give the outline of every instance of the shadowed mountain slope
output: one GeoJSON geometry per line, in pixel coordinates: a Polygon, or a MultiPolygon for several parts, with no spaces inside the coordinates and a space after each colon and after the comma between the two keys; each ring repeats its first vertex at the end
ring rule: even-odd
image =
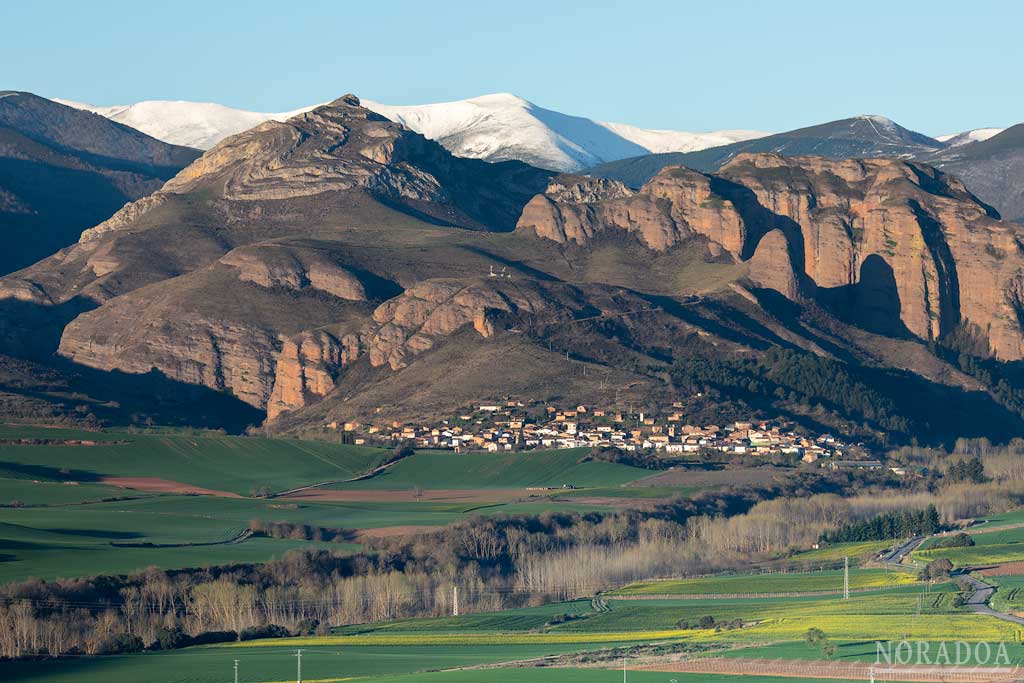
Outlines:
{"type": "Polygon", "coordinates": [[[197,150],[170,145],[97,115],[71,108],[28,93],[0,91],[0,227],[7,246],[0,256],[0,273],[7,273],[29,264],[75,241],[83,230],[109,217],[126,203],[154,192],[168,179],[200,155],[197,150]]]}

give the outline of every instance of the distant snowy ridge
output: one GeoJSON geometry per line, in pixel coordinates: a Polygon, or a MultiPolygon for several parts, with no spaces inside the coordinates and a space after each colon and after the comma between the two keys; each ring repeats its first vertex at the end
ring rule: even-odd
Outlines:
{"type": "Polygon", "coordinates": [[[208,149],[224,138],[251,128],[268,120],[281,121],[313,108],[309,107],[288,112],[276,113],[260,113],[231,108],[220,104],[183,101],[145,101],[129,105],[98,106],[61,99],[53,100],[75,108],[87,110],[136,129],[165,142],[201,149],[208,149]]]}
{"type": "MultiPolygon", "coordinates": [[[[764,132],[745,130],[727,130],[704,133],[644,129],[625,124],[600,122],[545,109],[512,94],[494,94],[459,101],[421,105],[394,106],[367,100],[362,101],[364,106],[441,144],[455,155],[492,161],[516,159],[544,168],[560,171],[575,171],[604,162],[651,153],[698,150],[764,136],[764,132]]],[[[208,149],[224,138],[270,120],[284,120],[319,105],[282,113],[261,113],[235,109],[218,104],[181,101],[147,101],[134,104],[103,107],[57,99],[62,104],[94,112],[170,143],[208,149]]]]}
{"type": "Polygon", "coordinates": [[[934,138],[945,143],[950,147],[954,147],[974,142],[984,141],[1004,131],[1004,128],[980,128],[957,133],[944,135],[934,138]]]}

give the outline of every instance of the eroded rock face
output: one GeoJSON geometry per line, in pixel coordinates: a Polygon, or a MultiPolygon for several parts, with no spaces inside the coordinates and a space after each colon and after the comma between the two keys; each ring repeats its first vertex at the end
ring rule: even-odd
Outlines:
{"type": "Polygon", "coordinates": [[[534,231],[538,236],[560,242],[573,241],[581,245],[587,244],[599,231],[622,230],[635,235],[652,250],[665,251],[693,234],[702,234],[737,254],[741,252],[745,233],[743,222],[729,200],[712,191],[710,177],[679,167],[666,169],[635,193],[617,181],[570,176],[568,181],[561,177],[552,179],[545,194],[537,196],[527,204],[517,225],[517,229],[534,231]]]}
{"type": "Polygon", "coordinates": [[[299,291],[306,289],[319,290],[350,301],[367,301],[366,290],[357,275],[335,263],[323,251],[289,245],[261,244],[237,248],[220,259],[220,263],[237,269],[239,279],[263,287],[279,287],[299,291]]]}
{"type": "Polygon", "coordinates": [[[266,406],[273,379],[274,361],[282,344],[275,334],[245,324],[227,324],[198,317],[140,323],[135,317],[138,309],[128,306],[117,306],[113,310],[105,308],[82,314],[65,328],[58,352],[71,360],[93,368],[141,374],[155,370],[172,379],[231,393],[243,401],[259,408],[266,406]]]}
{"type": "Polygon", "coordinates": [[[610,180],[551,180],[548,191],[529,202],[518,227],[557,242],[587,243],[600,231],[620,230],[634,235],[652,250],[665,251],[690,235],[701,234],[740,260],[751,260],[750,275],[755,284],[776,289],[791,298],[799,295],[798,283],[808,283],[807,295],[816,296],[872,330],[899,335],[908,333],[923,339],[937,339],[966,323],[986,332],[993,354],[1005,360],[1024,358],[1024,317],[1014,284],[1024,268],[1021,226],[1000,221],[957,180],[924,165],[885,159],[835,161],[816,157],[784,157],[774,154],[740,154],[712,176],[677,167],[664,169],[635,193],[610,180]]]}
{"type": "Polygon", "coordinates": [[[356,360],[363,352],[360,335],[356,334],[343,335],[340,339],[324,330],[304,332],[293,338],[284,339],[281,351],[278,356],[272,392],[267,407],[267,420],[273,420],[283,412],[300,408],[329,394],[335,387],[335,376],[340,369],[356,360]]]}
{"type": "Polygon", "coordinates": [[[791,300],[797,298],[800,292],[796,274],[791,260],[789,243],[782,230],[774,229],[761,239],[749,263],[748,277],[755,283],[762,287],[776,290],[791,300]]]}
{"type": "Polygon", "coordinates": [[[488,280],[429,280],[418,283],[400,295],[378,306],[368,321],[357,331],[335,334],[322,331],[306,332],[285,340],[277,364],[276,378],[268,408],[268,419],[273,419],[286,411],[298,409],[325,396],[335,388],[335,378],[344,367],[364,356],[372,367],[386,367],[396,371],[406,367],[413,357],[429,351],[460,330],[470,329],[482,338],[490,338],[502,330],[540,318],[549,322],[569,319],[587,306],[584,300],[572,287],[544,285],[535,281],[488,280]]]}
{"type": "Polygon", "coordinates": [[[897,334],[900,326],[921,339],[936,339],[965,323],[986,330],[992,350],[1000,359],[1022,358],[1024,337],[1012,297],[1008,296],[1011,280],[1024,265],[1017,226],[992,219],[988,208],[978,202],[958,180],[921,165],[885,159],[835,161],[809,157],[787,158],[769,154],[741,155],[721,169],[721,176],[750,191],[795,244],[795,252],[803,257],[793,265],[808,277],[826,301],[847,301],[853,318],[876,330],[897,334]]]}

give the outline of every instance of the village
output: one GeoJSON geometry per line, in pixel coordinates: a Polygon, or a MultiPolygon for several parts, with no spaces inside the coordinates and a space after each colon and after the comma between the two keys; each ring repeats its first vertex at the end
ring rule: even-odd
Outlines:
{"type": "Polygon", "coordinates": [[[613,448],[632,453],[647,452],[668,458],[720,453],[730,455],[764,457],[781,456],[834,468],[874,469],[883,467],[881,460],[867,459],[865,446],[846,442],[831,434],[809,435],[797,433],[793,424],[780,421],[738,421],[722,425],[688,425],[680,411],[681,403],[674,403],[669,410],[612,410],[581,405],[566,409],[548,405],[530,409],[515,400],[478,405],[452,419],[444,419],[438,424],[406,424],[391,422],[386,425],[363,424],[358,422],[332,423],[328,427],[346,432],[348,441],[357,445],[390,442],[425,449],[444,449],[459,452],[506,452],[539,449],[613,448]]]}

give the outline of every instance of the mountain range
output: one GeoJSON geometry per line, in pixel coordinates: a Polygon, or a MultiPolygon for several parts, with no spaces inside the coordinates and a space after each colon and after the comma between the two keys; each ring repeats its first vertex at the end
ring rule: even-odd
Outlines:
{"type": "Polygon", "coordinates": [[[813,155],[831,159],[867,158],[895,158],[920,161],[951,172],[964,180],[968,189],[985,202],[996,208],[1002,217],[1012,221],[1024,221],[1024,200],[1021,189],[1024,176],[1024,127],[1016,126],[1005,129],[989,128],[932,138],[910,130],[885,117],[874,115],[864,115],[697,151],[642,155],[597,165],[586,170],[586,174],[618,180],[632,187],[640,187],[667,166],[679,165],[705,172],[714,172],[744,153],[773,153],[789,156],[813,155]]]}
{"type": "MultiPolygon", "coordinates": [[[[668,165],[638,188],[610,178],[554,173],[514,160],[491,163],[454,156],[445,147],[367,108],[352,94],[283,121],[267,121],[217,144],[163,186],[83,233],[76,243],[0,281],[0,350],[12,361],[0,365],[0,383],[9,394],[42,403],[51,411],[139,421],[151,410],[110,393],[113,380],[147,390],[166,413],[165,395],[193,396],[177,406],[199,411],[200,398],[223,402],[201,414],[233,429],[264,420],[267,431],[305,432],[350,419],[429,420],[456,414],[468,404],[495,399],[611,404],[622,401],[677,402],[687,418],[702,423],[759,414],[783,416],[813,428],[834,429],[874,443],[938,442],[972,434],[1004,439],[1024,433],[1020,369],[1024,353],[1024,235],[953,176],[911,159],[832,159],[767,151],[735,153],[714,174],[668,165]],[[39,384],[49,373],[85,377],[77,385],[39,384]]],[[[857,137],[877,130],[892,145],[941,152],[944,144],[873,120],[854,122],[856,136],[835,143],[859,150],[857,137]]]]}
{"type": "MultiPolygon", "coordinates": [[[[540,168],[561,171],[575,171],[607,161],[649,153],[697,150],[761,136],[766,133],[747,130],[727,130],[702,133],[644,129],[624,124],[600,122],[543,108],[513,94],[499,93],[458,101],[433,104],[398,106],[363,100],[367,108],[438,142],[457,156],[494,161],[516,159],[540,168]]],[[[229,108],[219,104],[175,101],[147,101],[129,105],[97,106],[57,99],[60,103],[97,113],[173,144],[208,149],[221,140],[268,120],[283,121],[298,113],[310,110],[312,106],[285,113],[261,113],[229,108]]]]}

